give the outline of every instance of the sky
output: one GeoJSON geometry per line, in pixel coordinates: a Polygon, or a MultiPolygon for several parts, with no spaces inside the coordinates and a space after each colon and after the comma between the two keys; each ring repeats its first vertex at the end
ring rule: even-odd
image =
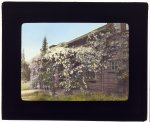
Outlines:
{"type": "Polygon", "coordinates": [[[25,23],[23,24],[22,25],[22,33],[21,37],[22,45],[22,51],[24,50],[25,57],[26,61],[31,61],[31,59],[35,56],[40,53],[40,50],[42,46],[42,43],[45,36],[47,40],[49,46],[51,45],[58,44],[62,42],[67,42],[72,40],[95,29],[102,26],[106,24],[107,23],[25,23]]]}

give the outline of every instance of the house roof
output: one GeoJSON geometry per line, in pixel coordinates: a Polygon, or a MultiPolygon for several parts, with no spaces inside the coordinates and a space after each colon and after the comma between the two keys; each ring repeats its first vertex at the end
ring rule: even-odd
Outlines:
{"type": "Polygon", "coordinates": [[[75,44],[76,43],[80,43],[78,42],[83,43],[84,43],[86,42],[82,42],[80,41],[85,41],[85,40],[88,36],[88,35],[92,33],[99,32],[106,29],[108,25],[107,24],[103,26],[89,32],[83,35],[72,40],[68,42],[67,41],[68,46],[71,46],[75,44]]]}

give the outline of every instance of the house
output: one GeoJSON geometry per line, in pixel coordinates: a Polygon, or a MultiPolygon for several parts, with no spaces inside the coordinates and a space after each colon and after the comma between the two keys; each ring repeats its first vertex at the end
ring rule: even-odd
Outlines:
{"type": "Polygon", "coordinates": [[[107,24],[90,32],[75,39],[67,43],[67,47],[72,48],[80,47],[81,46],[88,47],[88,41],[91,40],[107,41],[109,46],[113,50],[112,52],[112,56],[106,64],[107,68],[101,72],[95,73],[95,77],[93,80],[87,81],[88,87],[91,90],[97,91],[96,90],[109,93],[122,93],[126,92],[127,95],[128,93],[128,81],[123,84],[119,83],[118,78],[118,69],[119,65],[126,67],[128,71],[128,56],[129,48],[128,50],[129,32],[129,27],[127,23],[107,23],[107,24]],[[125,61],[124,62],[124,57],[127,60],[125,61]]]}
{"type": "MultiPolygon", "coordinates": [[[[128,77],[129,63],[128,65],[129,50],[128,46],[129,40],[129,27],[127,23],[107,23],[107,24],[90,32],[72,40],[71,41],[49,47],[52,52],[55,53],[58,51],[55,49],[69,49],[74,48],[72,49],[77,49],[81,47],[88,48],[90,45],[91,47],[90,42],[101,42],[101,46],[100,44],[94,48],[96,49],[94,50],[102,51],[101,48],[106,48],[102,54],[106,54],[102,57],[101,63],[104,64],[99,72],[95,72],[89,73],[89,77],[91,74],[92,78],[93,79],[87,80],[86,81],[89,90],[94,91],[99,91],[112,94],[115,93],[128,94],[128,86],[129,82],[128,77]],[[126,69],[125,76],[127,77],[125,82],[123,82],[117,77],[120,77],[122,72],[120,74],[121,69],[126,69]]],[[[55,74],[55,83],[59,83],[59,81],[63,81],[63,78],[59,79],[58,76],[58,71],[62,71],[63,73],[63,66],[62,69],[56,69],[55,74]]]]}

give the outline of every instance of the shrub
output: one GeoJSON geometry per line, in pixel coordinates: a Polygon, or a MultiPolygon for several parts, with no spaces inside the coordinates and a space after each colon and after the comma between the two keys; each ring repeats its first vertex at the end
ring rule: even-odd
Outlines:
{"type": "Polygon", "coordinates": [[[21,90],[29,90],[31,86],[30,83],[21,82],[21,90]]]}

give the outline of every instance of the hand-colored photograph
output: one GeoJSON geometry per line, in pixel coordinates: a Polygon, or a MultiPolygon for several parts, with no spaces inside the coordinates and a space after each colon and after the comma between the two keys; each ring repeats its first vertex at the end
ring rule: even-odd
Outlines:
{"type": "Polygon", "coordinates": [[[24,101],[127,101],[129,94],[129,25],[126,23],[25,23],[22,24],[21,39],[21,93],[21,99],[24,101]]]}

